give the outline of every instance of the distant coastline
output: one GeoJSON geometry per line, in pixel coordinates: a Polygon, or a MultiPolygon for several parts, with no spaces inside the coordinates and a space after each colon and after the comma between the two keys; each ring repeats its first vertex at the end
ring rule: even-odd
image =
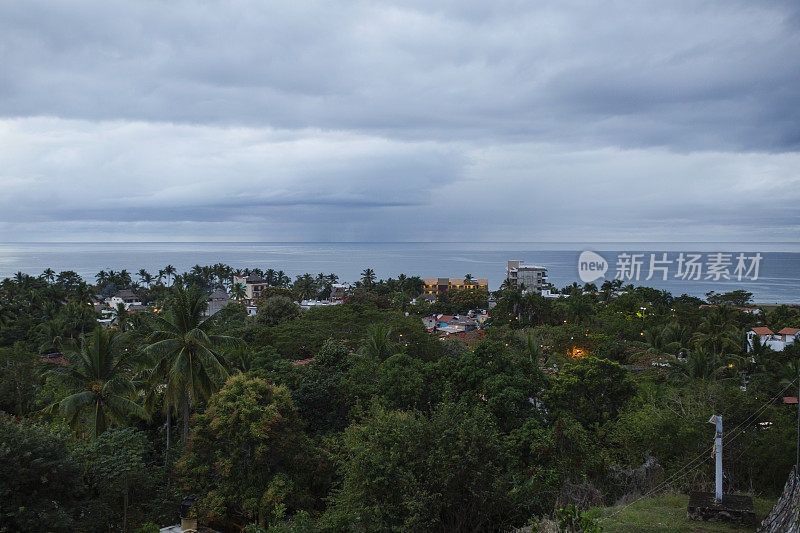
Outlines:
{"type": "Polygon", "coordinates": [[[550,281],[558,288],[577,282],[577,259],[581,250],[588,249],[607,254],[613,262],[613,252],[674,252],[679,251],[712,252],[762,252],[765,256],[759,280],[746,282],[724,281],[718,282],[673,280],[635,283],[667,290],[677,296],[683,293],[700,297],[710,290],[722,292],[740,288],[753,292],[755,301],[761,304],[800,304],[800,243],[783,242],[766,243],[678,242],[652,243],[630,242],[574,243],[474,242],[470,243],[438,242],[309,242],[278,243],[274,242],[92,242],[67,243],[0,243],[0,278],[10,277],[19,271],[36,276],[46,268],[75,271],[89,281],[102,269],[125,269],[134,272],[141,268],[153,271],[170,264],[184,272],[196,264],[207,265],[222,262],[238,268],[269,268],[282,269],[293,278],[304,273],[335,273],[344,281],[355,281],[364,268],[372,268],[380,279],[404,273],[422,277],[471,275],[489,279],[489,290],[496,290],[504,279],[506,260],[519,259],[548,267],[550,281]]]}

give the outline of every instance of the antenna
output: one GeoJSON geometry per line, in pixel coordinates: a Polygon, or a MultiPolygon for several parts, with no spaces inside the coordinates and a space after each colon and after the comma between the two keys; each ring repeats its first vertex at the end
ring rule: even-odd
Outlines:
{"type": "Polygon", "coordinates": [[[715,502],[720,503],[723,497],[722,478],[722,438],[723,434],[722,415],[714,415],[709,419],[709,423],[714,423],[716,426],[715,440],[713,450],[713,454],[716,460],[715,491],[715,502]]]}

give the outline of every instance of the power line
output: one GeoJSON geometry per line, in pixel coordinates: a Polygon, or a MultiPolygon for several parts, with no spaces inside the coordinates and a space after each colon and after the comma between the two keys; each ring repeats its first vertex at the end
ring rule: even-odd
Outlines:
{"type": "MultiPolygon", "coordinates": [[[[626,509],[645,498],[651,496],[665,487],[671,482],[675,480],[690,467],[699,460],[704,458],[708,460],[708,454],[714,447],[710,446],[657,486],[616,511],[609,515],[608,518],[612,518],[626,509]]],[[[758,416],[765,410],[790,387],[798,381],[797,377],[775,396],[763,404],[761,408],[746,419],[731,431],[729,435],[734,433],[750,423],[754,418],[758,416]]],[[[729,444],[744,433],[744,428],[740,433],[729,438],[728,442],[729,444]]]]}

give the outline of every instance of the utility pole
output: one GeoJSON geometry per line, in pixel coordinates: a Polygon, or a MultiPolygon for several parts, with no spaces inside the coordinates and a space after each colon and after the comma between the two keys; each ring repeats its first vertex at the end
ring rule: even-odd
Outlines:
{"type": "Polygon", "coordinates": [[[723,434],[722,415],[714,415],[709,419],[709,423],[714,423],[716,428],[714,447],[714,453],[716,466],[715,479],[715,502],[720,503],[723,497],[722,478],[722,438],[723,434]]]}

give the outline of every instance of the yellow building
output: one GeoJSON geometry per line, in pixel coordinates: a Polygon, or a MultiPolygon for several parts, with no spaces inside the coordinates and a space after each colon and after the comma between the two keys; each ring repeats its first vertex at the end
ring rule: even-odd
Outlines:
{"type": "Polygon", "coordinates": [[[423,296],[430,301],[436,301],[446,292],[450,290],[476,290],[480,289],[488,291],[488,279],[471,279],[471,280],[451,278],[424,278],[423,296]]]}

